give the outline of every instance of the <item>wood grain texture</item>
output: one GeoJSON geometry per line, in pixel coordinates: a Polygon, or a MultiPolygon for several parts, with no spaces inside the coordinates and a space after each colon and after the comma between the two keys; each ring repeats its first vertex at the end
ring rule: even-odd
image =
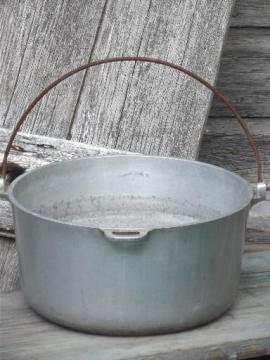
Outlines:
{"type": "MultiPolygon", "coordinates": [[[[92,4],[94,11],[90,13],[86,2],[75,3],[71,5],[66,1],[57,5],[54,14],[51,14],[52,3],[48,0],[43,6],[38,2],[14,1],[16,2],[1,2],[2,19],[1,24],[1,39],[0,43],[1,61],[0,73],[1,85],[4,90],[0,92],[0,118],[4,123],[10,107],[10,125],[14,122],[34,90],[41,88],[50,80],[61,71],[61,66],[65,69],[86,59],[94,49],[94,43],[96,39],[96,52],[106,55],[110,53],[112,44],[116,46],[117,51],[122,48],[124,54],[129,44],[134,51],[137,43],[142,39],[143,50],[159,51],[156,47],[173,28],[174,32],[167,50],[174,56],[175,35],[174,23],[171,19],[176,20],[176,12],[168,21],[168,11],[158,17],[159,21],[154,25],[148,17],[139,20],[140,9],[134,9],[134,5],[131,1],[127,7],[120,3],[108,4],[107,19],[103,5],[99,1],[99,6],[92,4]],[[135,25],[132,31],[121,32],[120,28],[124,22],[125,15],[129,15],[127,22],[131,17],[135,25]],[[142,21],[146,21],[144,25],[158,30],[149,37],[149,41],[144,40],[142,32],[142,21]],[[98,41],[98,29],[94,30],[95,26],[100,26],[100,39],[98,41]],[[123,12],[123,16],[118,18],[115,11],[123,12]],[[116,34],[116,39],[111,43],[112,37],[107,34],[116,34]],[[63,41],[62,49],[57,46],[63,41]],[[80,25],[76,26],[75,18],[80,25]],[[86,19],[90,19],[90,27],[86,19]],[[104,19],[104,29],[101,28],[104,19]],[[107,44],[105,49],[102,44],[107,44]],[[112,18],[116,21],[114,25],[112,18]],[[92,34],[96,35],[94,40],[92,34]]],[[[244,115],[250,117],[270,117],[268,101],[270,90],[268,86],[269,53],[269,23],[265,23],[264,19],[270,20],[268,14],[270,5],[268,1],[260,0],[238,0],[234,12],[235,17],[232,23],[234,28],[230,31],[227,39],[219,81],[219,85],[236,104],[244,115]],[[235,27],[240,25],[244,18],[246,22],[243,29],[235,27]],[[255,18],[257,25],[252,22],[255,18]],[[260,30],[257,26],[264,26],[260,30]]],[[[44,133],[58,136],[67,135],[70,112],[75,100],[71,100],[71,109],[67,103],[72,94],[76,98],[78,89],[82,84],[79,76],[78,80],[72,79],[70,84],[63,85],[63,89],[57,93],[58,100],[52,94],[37,113],[25,128],[30,131],[44,125],[44,133]],[[50,111],[54,107],[55,115],[50,111]],[[51,126],[47,125],[50,118],[51,126]],[[70,88],[71,82],[74,87],[70,88]]],[[[225,116],[229,115],[221,104],[215,104],[212,116],[225,116]]],[[[149,2],[143,2],[141,6],[145,6],[143,12],[149,4],[147,12],[158,15],[160,10],[158,2],[151,7],[149,2]]],[[[190,14],[195,5],[190,5],[189,11],[187,2],[183,13],[190,14]]],[[[182,33],[186,34],[187,28],[181,29],[181,47],[185,42],[182,33]]],[[[116,107],[110,113],[110,117],[117,111],[116,107]]],[[[110,143],[111,139],[106,139],[106,143],[110,143]]],[[[118,93],[125,89],[120,87],[118,93]]],[[[183,24],[178,26],[187,26],[183,24]]]]}
{"type": "Polygon", "coordinates": [[[236,0],[236,2],[232,17],[231,26],[236,27],[270,27],[270,4],[268,0],[236,0]]]}
{"type": "MultiPolygon", "coordinates": [[[[234,103],[243,116],[252,117],[270,117],[269,97],[270,95],[270,68],[269,64],[270,52],[270,28],[245,28],[241,29],[230,29],[225,46],[219,74],[218,78],[217,85],[234,103]]],[[[212,107],[211,116],[232,116],[220,102],[214,99],[212,107]]]]}
{"type": "MultiPolygon", "coordinates": [[[[223,55],[217,84],[234,103],[243,115],[249,117],[270,117],[270,109],[269,104],[270,88],[269,84],[270,76],[270,68],[269,64],[270,50],[270,1],[261,1],[251,0],[243,1],[239,0],[236,5],[235,12],[239,14],[239,27],[237,27],[236,18],[231,22],[233,26],[228,33],[223,55]]],[[[227,110],[218,101],[214,100],[212,109],[211,116],[230,116],[227,110]]]]}
{"type": "MultiPolygon", "coordinates": [[[[270,67],[268,66],[269,60],[253,59],[240,59],[238,60],[223,60],[222,65],[222,73],[223,75],[220,79],[219,86],[232,101],[243,116],[251,118],[269,118],[270,111],[269,108],[269,102],[270,88],[269,84],[270,74],[270,67]]],[[[210,115],[216,117],[231,116],[228,112],[219,102],[215,101],[213,105],[213,110],[210,115]]]]}
{"type": "Polygon", "coordinates": [[[6,116],[12,99],[14,88],[16,85],[21,68],[21,64],[22,60],[28,40],[34,17],[34,12],[31,6],[31,3],[25,4],[27,3],[18,0],[14,0],[7,5],[7,1],[0,1],[0,11],[1,15],[0,30],[1,37],[0,38],[0,80],[1,84],[0,99],[0,117],[1,123],[6,116]]]}
{"type": "MultiPolygon", "coordinates": [[[[270,89],[270,74],[269,59],[253,58],[237,58],[235,59],[223,58],[220,70],[220,76],[218,82],[218,86],[224,93],[235,105],[242,115],[242,116],[252,118],[269,117],[270,113],[269,101],[270,89]]],[[[215,99],[213,103],[211,114],[212,117],[217,117],[232,116],[223,105],[215,99]]]]}
{"type": "MultiPolygon", "coordinates": [[[[0,236],[0,292],[5,292],[14,290],[19,288],[19,271],[18,258],[16,249],[15,242],[5,237],[0,236]]],[[[1,311],[1,304],[0,306],[0,313],[1,311]]]]}
{"type": "Polygon", "coordinates": [[[268,28],[230,28],[226,40],[223,54],[223,58],[231,58],[235,60],[245,58],[268,59],[270,58],[269,50],[270,46],[269,43],[270,31],[270,27],[268,28]]]}
{"type": "MultiPolygon", "coordinates": [[[[211,98],[209,91],[188,78],[172,70],[155,65],[137,64],[112,65],[88,71],[81,94],[71,131],[72,139],[80,141],[149,154],[173,155],[196,158],[199,142],[211,98]]],[[[199,73],[211,82],[215,81],[224,38],[232,7],[232,1],[212,1],[206,0],[174,2],[161,1],[125,2],[110,0],[107,4],[93,56],[94,58],[118,55],[149,55],[163,58],[182,64],[199,73]]]]}
{"type": "MultiPolygon", "coordinates": [[[[6,91],[1,91],[1,102],[0,125],[11,128],[28,103],[51,81],[64,72],[80,64],[88,61],[95,42],[96,35],[102,15],[105,0],[81,1],[73,1],[65,0],[56,2],[51,0],[39,1],[1,1],[1,9],[3,13],[0,29],[1,34],[0,47],[1,54],[0,61],[0,82],[6,91]]],[[[65,137],[68,131],[70,122],[82,81],[83,73],[68,80],[45,98],[36,108],[31,117],[24,127],[25,131],[54,136],[65,137]]]]}
{"type": "MultiPolygon", "coordinates": [[[[256,181],[256,165],[253,154],[247,141],[235,119],[227,118],[209,118],[204,135],[199,155],[199,160],[223,167],[234,172],[235,172],[244,177],[249,181],[255,183],[256,181]]],[[[266,181],[270,181],[270,124],[270,119],[247,119],[247,123],[255,139],[262,158],[263,163],[264,177],[266,181]]]]}
{"type": "MultiPolygon", "coordinates": [[[[31,98],[52,79],[66,70],[93,59],[116,55],[148,55],[160,57],[186,65],[213,82],[217,72],[224,38],[234,1],[187,0],[179,2],[158,0],[123,1],[119,0],[87,1],[73,1],[64,0],[54,5],[53,0],[39,1],[31,4],[23,0],[16,13],[8,2],[3,2],[2,6],[5,12],[11,13],[15,21],[5,23],[2,30],[6,37],[4,46],[8,48],[9,58],[16,51],[10,39],[15,39],[19,43],[23,43],[23,52],[17,58],[14,67],[1,63],[6,75],[0,81],[5,81],[11,89],[6,97],[7,106],[3,105],[3,115],[0,121],[3,126],[10,128],[31,98]],[[28,21],[22,21],[25,8],[29,10],[30,26],[28,21]],[[23,42],[17,37],[23,30],[27,35],[23,42]],[[17,68],[15,80],[8,80],[14,77],[13,67],[17,68]]],[[[82,74],[67,81],[44,99],[37,107],[23,129],[28,132],[73,139],[122,149],[155,154],[182,155],[193,158],[197,155],[199,141],[211,99],[209,92],[196,83],[167,69],[132,64],[126,65],[113,65],[82,74]]]]}
{"type": "Polygon", "coordinates": [[[41,360],[72,359],[85,360],[90,358],[94,360],[153,360],[173,360],[180,359],[185,360],[210,359],[214,352],[222,353],[229,358],[236,358],[240,354],[245,354],[245,359],[255,354],[270,354],[270,319],[269,315],[270,309],[270,252],[246,254],[243,259],[243,269],[240,286],[240,291],[235,306],[221,318],[211,324],[185,332],[162,336],[130,338],[97,336],[75,332],[58,327],[42,319],[28,308],[20,292],[14,292],[1,294],[1,339],[0,348],[1,354],[5,360],[32,360],[37,359],[41,360]]]}
{"type": "MultiPolygon", "coordinates": [[[[245,244],[245,252],[248,253],[257,252],[266,251],[270,251],[270,244],[268,243],[253,243],[249,242],[245,244]]],[[[268,235],[269,237],[269,234],[268,235]]]]}
{"type": "MultiPolygon", "coordinates": [[[[59,3],[54,15],[50,15],[51,2],[47,1],[42,8],[39,2],[34,3],[21,1],[19,2],[2,2],[0,6],[3,14],[0,46],[1,58],[0,77],[3,90],[0,94],[0,119],[3,124],[9,116],[5,126],[12,126],[28,100],[33,96],[33,91],[42,87],[63,70],[86,60],[90,54],[97,57],[113,53],[111,47],[115,45],[115,53],[127,54],[129,50],[136,53],[136,44],[141,43],[141,52],[159,55],[158,51],[170,53],[170,57],[180,58],[182,49],[185,45],[188,23],[177,24],[177,12],[170,13],[171,7],[164,11],[158,3],[150,6],[150,2],[142,2],[144,15],[149,4],[149,15],[157,15],[156,24],[147,15],[140,17],[140,9],[131,1],[128,6],[119,2],[107,3],[107,15],[101,3],[96,7],[94,13],[90,14],[86,2],[75,3],[71,6],[68,2],[59,3]],[[158,44],[163,42],[172,30],[172,38],[163,50],[158,50],[158,44]],[[134,23],[131,30],[125,31],[119,30],[131,18],[134,23]],[[74,13],[79,20],[77,28],[74,22],[74,13]],[[58,46],[64,38],[62,49],[58,46]],[[94,26],[100,26],[99,30],[94,31],[94,26]],[[117,11],[122,13],[121,17],[116,16],[117,11]],[[90,27],[85,19],[90,19],[90,27]],[[37,25],[40,17],[41,24],[37,25]]],[[[270,32],[266,25],[261,28],[232,28],[228,34],[218,84],[233,101],[245,117],[270,117],[269,100],[269,44],[270,32]]],[[[82,75],[69,80],[47,98],[26,126],[26,130],[56,136],[67,136],[72,115],[82,83],[82,75]]],[[[95,103],[102,119],[105,112],[112,121],[111,126],[103,129],[104,122],[100,121],[94,131],[96,138],[106,133],[105,143],[114,146],[118,140],[118,134],[121,130],[114,121],[115,117],[120,117],[124,110],[118,101],[119,96],[123,101],[127,87],[132,85],[127,77],[131,74],[127,68],[133,68],[131,64],[127,66],[112,65],[110,70],[101,71],[88,77],[96,81],[95,88],[99,81],[100,72],[111,76],[104,80],[105,84],[111,80],[111,86],[116,93],[116,99],[110,103],[109,110],[101,110],[104,102],[102,89],[99,103],[94,95],[87,105],[87,99],[82,100],[85,104],[78,105],[82,116],[78,121],[86,122],[89,117],[89,108],[95,103]],[[116,72],[123,69],[123,75],[116,72]]],[[[261,22],[262,14],[269,18],[267,10],[270,6],[267,1],[241,0],[236,3],[236,11],[242,11],[244,18],[248,17],[246,12],[253,12],[253,16],[261,22]]],[[[162,100],[160,104],[163,112],[172,113],[166,92],[160,90],[159,95],[162,100]]],[[[215,101],[212,116],[230,116],[221,103],[215,101]]],[[[189,15],[192,11],[192,7],[188,10],[187,1],[177,10],[189,15]]],[[[159,125],[163,133],[169,126],[166,121],[167,114],[163,115],[164,123],[159,125]]],[[[75,126],[74,130],[82,131],[74,138],[84,137],[85,129],[75,126]]],[[[155,74],[161,73],[159,77],[165,76],[162,70],[155,67],[149,72],[155,74]]],[[[155,146],[159,146],[160,136],[155,132],[155,146]]],[[[138,85],[142,86],[148,75],[141,74],[142,79],[138,85]]],[[[136,137],[134,146],[143,146],[140,139],[136,137]]],[[[174,135],[167,141],[169,148],[174,140],[174,135]]],[[[133,104],[135,112],[143,104],[133,104]]],[[[154,99],[149,91],[150,101],[156,103],[154,99]]],[[[87,92],[89,84],[81,89],[87,92]]],[[[132,126],[137,132],[136,120],[132,126]]],[[[127,130],[132,127],[128,121],[127,130]]],[[[174,147],[181,145],[176,141],[174,147]]],[[[245,26],[253,26],[251,22],[245,26]]],[[[148,135],[141,133],[142,137],[148,135]]],[[[148,111],[144,106],[144,112],[148,111]]]]}

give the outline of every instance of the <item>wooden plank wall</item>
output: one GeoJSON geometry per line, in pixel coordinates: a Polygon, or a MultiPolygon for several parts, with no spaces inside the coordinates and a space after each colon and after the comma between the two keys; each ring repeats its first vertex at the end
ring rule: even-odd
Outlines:
{"type": "MultiPolygon", "coordinates": [[[[219,74],[217,84],[235,104],[247,121],[255,136],[263,157],[265,178],[270,181],[270,58],[270,2],[266,0],[237,0],[233,15],[230,29],[226,41],[219,74]]],[[[237,171],[251,181],[255,181],[255,164],[251,153],[236,123],[220,103],[214,100],[210,117],[207,124],[200,154],[200,159],[237,171]]]]}
{"type": "MultiPolygon", "coordinates": [[[[0,126],[11,128],[27,104],[45,85],[67,70],[94,59],[116,56],[136,55],[158,57],[182,64],[199,73],[211,82],[215,81],[225,34],[231,13],[234,0],[219,1],[203,0],[170,1],[156,0],[127,0],[77,1],[63,0],[56,3],[51,0],[42,0],[34,2],[16,0],[11,4],[4,4],[3,20],[0,24],[0,30],[6,38],[1,40],[2,68],[0,80],[6,87],[0,94],[0,126]]],[[[118,63],[92,69],[67,81],[41,101],[22,129],[31,133],[70,139],[93,144],[149,154],[172,155],[190,158],[196,157],[203,127],[209,110],[210,96],[209,91],[189,78],[173,70],[156,65],[129,63],[122,64],[118,63]]]]}
{"type": "MultiPolygon", "coordinates": [[[[111,2],[106,3],[93,2],[93,10],[85,14],[87,1],[81,1],[81,12],[73,3],[60,2],[54,7],[52,13],[46,1],[37,2],[36,12],[32,11],[32,3],[16,0],[8,7],[10,14],[3,13],[0,28],[6,28],[8,20],[12,24],[10,32],[0,32],[8,38],[0,40],[0,53],[6,67],[0,67],[1,88],[0,97],[0,116],[1,126],[11,127],[33,93],[41,88],[58,73],[70,68],[71,61],[75,66],[88,60],[93,51],[94,47],[100,51],[100,56],[119,54],[121,46],[125,46],[121,54],[126,55],[126,43],[129,38],[127,33],[122,34],[114,53],[106,41],[110,38],[105,12],[115,17],[115,10],[111,2]],[[95,37],[102,20],[105,31],[98,41],[95,37]],[[67,25],[74,16],[78,19],[79,27],[71,28],[67,25]],[[10,41],[17,50],[15,53],[2,45],[10,41]],[[17,14],[22,14],[21,20],[26,26],[18,26],[16,19],[17,14]],[[49,15],[52,19],[52,27],[48,28],[45,20],[49,15]],[[35,40],[40,46],[34,48],[30,44],[35,40]],[[31,66],[34,56],[36,67],[31,66]],[[40,17],[40,22],[35,21],[35,17],[40,17]],[[61,51],[64,45],[66,52],[61,51]]],[[[256,138],[264,160],[265,177],[269,182],[270,176],[270,107],[269,103],[270,87],[270,54],[270,3],[266,0],[237,0],[221,63],[218,85],[235,103],[247,120],[256,138]]],[[[79,140],[98,142],[102,133],[105,140],[104,145],[116,145],[123,146],[123,140],[115,135],[117,127],[102,126],[101,134],[97,129],[101,126],[94,123],[90,128],[86,121],[89,115],[83,111],[83,104],[90,95],[94,98],[93,94],[81,88],[83,75],[79,75],[68,81],[46,98],[36,110],[24,130],[40,134],[71,138],[79,140]],[[85,95],[77,110],[81,116],[70,119],[70,115],[74,113],[80,91],[85,95]],[[108,129],[114,133],[111,137],[108,133],[108,129]],[[85,128],[81,123],[85,120],[85,128]],[[90,131],[94,130],[91,137],[90,131]]],[[[220,103],[215,101],[205,131],[199,156],[201,160],[223,166],[239,173],[254,182],[255,165],[252,155],[236,123],[220,103]]],[[[150,35],[148,47],[143,47],[140,53],[152,54],[152,44],[156,41],[162,42],[162,34],[171,31],[169,22],[177,17],[170,7],[162,19],[160,32],[150,35]]],[[[170,132],[162,144],[158,142],[156,136],[151,149],[146,149],[138,142],[127,145],[127,149],[138,150],[168,152],[170,132]]],[[[136,9],[131,8],[117,22],[127,17],[130,21],[141,23],[136,9]],[[132,13],[135,18],[130,19],[132,13]]],[[[173,40],[164,53],[154,53],[153,55],[166,57],[176,47],[180,52],[182,47],[173,40]]],[[[116,83],[123,82],[118,91],[128,86],[125,77],[130,76],[130,66],[124,67],[122,79],[117,79],[116,83]]],[[[105,107],[106,114],[110,112],[114,118],[121,107],[112,103],[105,107]]],[[[180,144],[175,138],[175,143],[168,153],[179,156],[180,144]]],[[[138,40],[143,32],[141,24],[138,33],[131,34],[138,40]]],[[[133,110],[131,109],[130,117],[124,128],[128,129],[133,110]]],[[[190,105],[191,97],[186,104],[180,104],[185,108],[190,105]]],[[[170,59],[175,60],[179,53],[174,53],[170,59]]],[[[170,127],[168,122],[163,130],[170,127]]],[[[198,114],[192,114],[196,120],[198,114]]],[[[192,156],[186,153],[182,156],[192,156]]],[[[181,35],[182,41],[184,28],[181,35]]],[[[98,71],[93,77],[97,77],[98,71]]]]}

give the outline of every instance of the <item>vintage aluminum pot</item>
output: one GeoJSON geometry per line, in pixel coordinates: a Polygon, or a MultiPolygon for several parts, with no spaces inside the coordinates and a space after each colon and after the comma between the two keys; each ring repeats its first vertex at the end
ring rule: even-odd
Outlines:
{"type": "Polygon", "coordinates": [[[215,93],[231,110],[246,133],[256,157],[258,172],[258,183],[255,195],[247,182],[239,176],[221,168],[201,162],[162,157],[137,155],[105,156],[59,162],[23,174],[10,185],[8,196],[13,208],[17,245],[19,256],[23,292],[29,305],[44,317],[56,323],[72,328],[94,333],[117,335],[140,335],[173,332],[193,327],[211,321],[225,312],[233,303],[236,297],[241,267],[241,256],[248,212],[252,202],[265,198],[266,186],[262,179],[261,163],[255,143],[243,120],[231,104],[217,89],[195,74],[177,65],[156,59],[140,57],[126,57],[96,61],[82,66],[70,72],[46,88],[27,108],[13,131],[4,156],[2,176],[4,180],[7,172],[7,157],[16,134],[28,114],[35,105],[49,90],[68,77],[91,66],[118,61],[144,61],[162,64],[179,70],[196,79],[215,93]]]}

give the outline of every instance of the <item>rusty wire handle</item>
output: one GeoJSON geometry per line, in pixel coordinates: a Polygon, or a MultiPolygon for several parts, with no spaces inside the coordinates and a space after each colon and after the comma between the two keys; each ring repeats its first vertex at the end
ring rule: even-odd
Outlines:
{"type": "Polygon", "coordinates": [[[155,58],[145,57],[117,57],[113,58],[109,58],[101,60],[96,60],[80,66],[66,73],[46,87],[28,106],[19,119],[12,132],[5,150],[2,165],[2,175],[4,180],[7,173],[7,161],[10,150],[17,133],[28,115],[38,102],[52,89],[60,83],[71,76],[79,72],[95,66],[109,63],[129,61],[136,61],[160,64],[177,70],[187,75],[196,80],[212,91],[226,106],[236,118],[244,132],[253,151],[256,162],[257,170],[257,176],[258,182],[262,182],[262,167],[260,155],[257,148],[256,143],[246,123],[234,106],[223,94],[222,92],[201,77],[195,73],[179,65],[155,58]]]}

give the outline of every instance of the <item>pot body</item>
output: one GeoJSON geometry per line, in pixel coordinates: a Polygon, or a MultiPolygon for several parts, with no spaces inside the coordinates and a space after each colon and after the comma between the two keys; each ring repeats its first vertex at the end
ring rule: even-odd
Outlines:
{"type": "Polygon", "coordinates": [[[184,226],[176,226],[151,230],[143,237],[134,241],[116,241],[107,237],[102,230],[52,220],[47,217],[27,211],[14,200],[19,181],[13,186],[11,200],[13,207],[17,243],[21,272],[22,287],[27,301],[33,309],[51,321],[76,329],[96,333],[122,335],[140,335],[171,332],[190,328],[207,322],[219,316],[233,304],[236,296],[240,274],[242,245],[245,235],[245,229],[251,194],[246,190],[246,198],[239,210],[215,219],[184,226]]]}

